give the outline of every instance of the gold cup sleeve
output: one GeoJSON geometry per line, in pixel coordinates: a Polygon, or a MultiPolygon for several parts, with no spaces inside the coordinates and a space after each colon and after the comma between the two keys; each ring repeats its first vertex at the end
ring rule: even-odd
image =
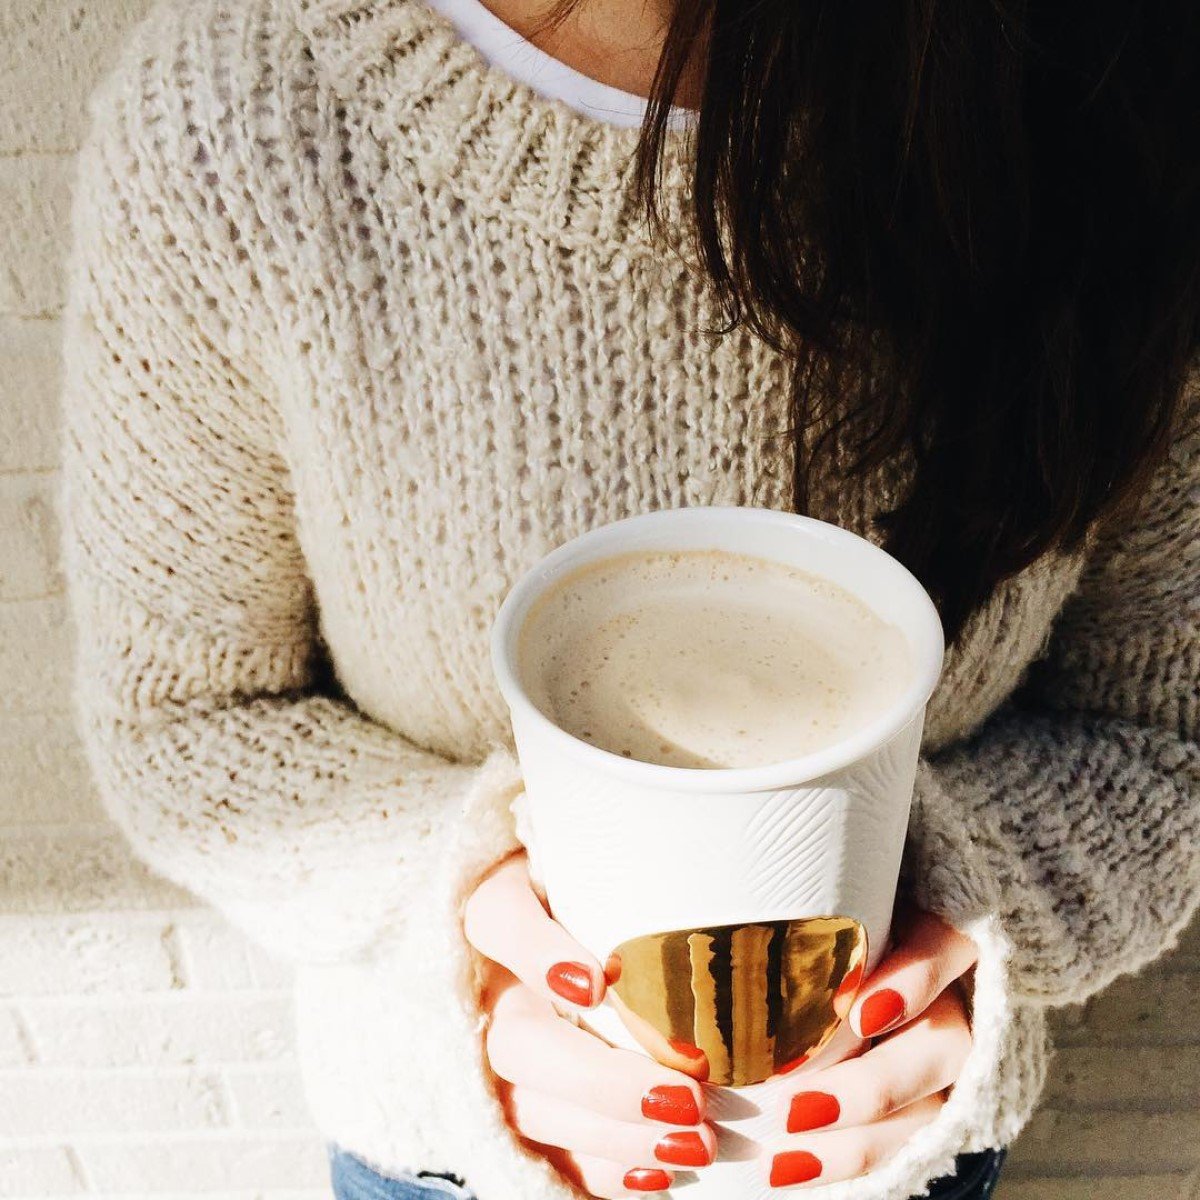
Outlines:
{"type": "Polygon", "coordinates": [[[609,992],[626,1027],[649,1054],[669,1065],[694,1068],[702,1053],[710,1082],[726,1086],[748,1086],[800,1065],[827,1045],[850,1008],[867,960],[867,937],[862,925],[850,918],[835,916],[705,927],[645,935],[623,942],[614,952],[620,961],[620,976],[609,992]]]}

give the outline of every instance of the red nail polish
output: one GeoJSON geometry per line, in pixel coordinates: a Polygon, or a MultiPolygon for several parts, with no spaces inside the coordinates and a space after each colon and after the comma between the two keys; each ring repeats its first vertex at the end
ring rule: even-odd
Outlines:
{"type": "Polygon", "coordinates": [[[849,972],[843,979],[835,994],[838,998],[855,993],[862,981],[863,975],[863,965],[861,962],[849,972]]]}
{"type": "Polygon", "coordinates": [[[709,1165],[711,1158],[709,1150],[700,1134],[693,1131],[670,1133],[660,1139],[655,1148],[655,1156],[658,1160],[672,1165],[688,1167],[700,1167],[709,1165]]]}
{"type": "Polygon", "coordinates": [[[643,1115],[648,1119],[663,1123],[679,1125],[694,1125],[700,1122],[700,1114],[698,1104],[691,1090],[683,1086],[662,1085],[650,1089],[643,1098],[641,1106],[643,1115]]]}
{"type": "Polygon", "coordinates": [[[689,1061],[689,1065],[682,1069],[688,1074],[701,1081],[707,1081],[709,1072],[709,1066],[706,1054],[693,1044],[681,1040],[669,1039],[669,1046],[678,1054],[689,1061]]]}
{"type": "Polygon", "coordinates": [[[818,1129],[834,1123],[840,1117],[840,1105],[836,1097],[830,1094],[817,1091],[798,1093],[791,1101],[787,1123],[787,1132],[798,1133],[818,1129]]]}
{"type": "Polygon", "coordinates": [[[623,1186],[630,1191],[651,1192],[663,1191],[671,1185],[672,1178],[667,1172],[656,1169],[637,1168],[629,1171],[624,1175],[623,1186]]]}
{"type": "Polygon", "coordinates": [[[819,1177],[822,1172],[822,1164],[816,1156],[806,1151],[791,1151],[776,1155],[773,1161],[770,1176],[770,1186],[775,1187],[785,1187],[808,1182],[819,1177]]]}
{"type": "Polygon", "coordinates": [[[585,965],[574,962],[559,962],[551,966],[546,975],[548,986],[560,997],[581,1007],[591,1007],[593,1000],[593,983],[591,973],[585,965]]]}
{"type": "Polygon", "coordinates": [[[893,989],[882,989],[867,998],[860,1011],[860,1026],[863,1037],[873,1037],[891,1026],[905,1014],[905,1004],[901,995],[893,989]]]}
{"type": "Polygon", "coordinates": [[[776,1074],[785,1074],[798,1068],[806,1063],[809,1057],[807,1054],[802,1054],[796,1058],[787,1062],[778,1068],[776,1074]]]}

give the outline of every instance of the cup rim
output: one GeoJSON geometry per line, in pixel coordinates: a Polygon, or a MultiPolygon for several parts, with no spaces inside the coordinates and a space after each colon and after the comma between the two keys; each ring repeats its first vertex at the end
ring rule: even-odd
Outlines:
{"type": "Polygon", "coordinates": [[[944,633],[936,607],[923,586],[905,566],[877,545],[842,527],[802,515],[771,509],[734,506],[698,506],[645,513],[596,527],[558,546],[519,578],[503,601],[491,629],[491,657],[496,680],[514,719],[531,726],[563,752],[583,764],[636,785],[695,793],[753,792],[805,784],[848,766],[887,744],[921,714],[940,678],[944,652],[944,633]],[[869,557],[891,575],[890,585],[906,590],[918,613],[913,623],[915,671],[912,681],[899,700],[877,719],[839,741],[808,754],[754,767],[712,768],[678,767],[633,760],[586,742],[558,726],[533,703],[519,678],[515,653],[520,629],[533,603],[546,589],[573,568],[628,552],[616,545],[609,554],[589,555],[589,551],[635,529],[703,526],[713,513],[726,522],[731,520],[801,530],[826,542],[840,543],[857,555],[869,557]]]}

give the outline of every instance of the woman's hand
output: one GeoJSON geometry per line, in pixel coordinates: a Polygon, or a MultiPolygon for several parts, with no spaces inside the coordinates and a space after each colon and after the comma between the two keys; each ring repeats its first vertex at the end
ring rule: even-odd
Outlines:
{"type": "Polygon", "coordinates": [[[507,860],[479,886],[466,905],[465,928],[468,939],[491,963],[483,1004],[490,1017],[486,1048],[492,1069],[501,1081],[501,1096],[511,1126],[573,1181],[597,1198],[629,1197],[666,1189],[672,1182],[671,1166],[697,1171],[716,1155],[712,1128],[703,1122],[704,1096],[697,1081],[639,1054],[615,1049],[556,1012],[593,1008],[603,1000],[607,984],[604,968],[550,918],[531,885],[524,854],[507,860]]]}
{"type": "Polygon", "coordinates": [[[918,1130],[936,1117],[967,1058],[972,1039],[962,981],[977,960],[976,944],[933,915],[919,913],[898,928],[896,945],[866,982],[850,1013],[851,1025],[865,1038],[878,1039],[863,1054],[799,1077],[787,1116],[788,1139],[772,1161],[771,1182],[775,1188],[824,1184],[865,1174],[892,1155],[918,1130]]]}

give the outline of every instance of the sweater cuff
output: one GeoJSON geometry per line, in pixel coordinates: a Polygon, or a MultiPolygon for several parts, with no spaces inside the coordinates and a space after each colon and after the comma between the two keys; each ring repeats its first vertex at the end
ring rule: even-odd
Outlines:
{"type": "Polygon", "coordinates": [[[1048,1057],[1048,1044],[1043,1007],[1025,1003],[1014,983],[1012,973],[1013,945],[1003,919],[1002,889],[984,854],[985,831],[976,829],[929,764],[922,761],[918,768],[902,885],[907,896],[921,908],[939,916],[974,941],[978,949],[971,1001],[973,1048],[939,1124],[957,1119],[963,1132],[960,1153],[1009,1145],[1028,1120],[1044,1084],[1048,1057]]]}
{"type": "Polygon", "coordinates": [[[522,789],[518,765],[508,750],[497,750],[479,770],[444,841],[438,843],[428,894],[414,898],[410,918],[395,937],[381,941],[358,967],[335,973],[313,973],[306,985],[310,1012],[340,1006],[339,1021],[301,1028],[302,1039],[321,1045],[317,1055],[326,1062],[353,1062],[353,1084],[328,1077],[312,1081],[314,1115],[328,1137],[383,1170],[405,1167],[463,1176],[480,1200],[578,1200],[581,1195],[541,1157],[525,1149],[508,1126],[485,1054],[485,1024],[480,999],[482,961],[465,939],[461,910],[480,879],[499,862],[520,848],[512,808],[522,789]],[[363,1093],[362,1073],[373,1079],[369,1090],[384,1089],[389,1095],[388,1124],[363,1093]],[[389,1042],[364,1045],[371,1031],[385,1031],[389,1042]]]}
{"type": "Polygon", "coordinates": [[[475,887],[490,870],[521,847],[514,828],[513,805],[523,788],[518,762],[507,748],[498,748],[475,770],[456,812],[446,814],[443,827],[420,852],[428,859],[414,875],[422,881],[419,893],[405,898],[404,919],[377,940],[360,959],[365,965],[388,969],[400,958],[409,958],[428,947],[430,958],[448,971],[442,982],[463,996],[473,989],[476,961],[462,931],[462,909],[475,887]]]}

